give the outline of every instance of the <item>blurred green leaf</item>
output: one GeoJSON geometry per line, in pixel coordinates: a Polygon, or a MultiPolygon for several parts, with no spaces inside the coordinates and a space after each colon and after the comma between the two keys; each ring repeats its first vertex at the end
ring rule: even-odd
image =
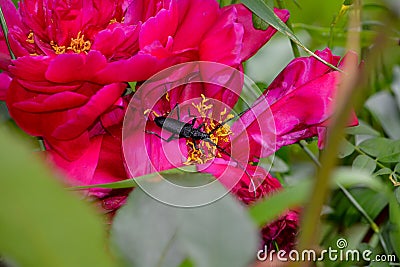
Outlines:
{"type": "Polygon", "coordinates": [[[355,150],[354,145],[353,145],[348,141],[345,138],[344,140],[343,138],[342,143],[339,149],[339,155],[338,153],[339,158],[343,158],[348,156],[352,154],[354,151],[355,150]]]}
{"type": "Polygon", "coordinates": [[[400,174],[400,163],[399,163],[397,164],[396,165],[394,171],[400,174]]]}
{"type": "Polygon", "coordinates": [[[395,196],[397,200],[397,201],[400,205],[400,187],[396,187],[395,191],[393,192],[395,192],[395,196]]]}
{"type": "Polygon", "coordinates": [[[40,155],[33,152],[20,140],[13,137],[2,128],[0,128],[0,168],[1,172],[0,185],[0,243],[0,253],[17,262],[19,266],[56,267],[87,266],[106,267],[115,266],[106,250],[106,236],[102,221],[88,205],[64,189],[54,176],[40,159],[40,155]]]}
{"type": "Polygon", "coordinates": [[[390,198],[389,209],[389,219],[391,223],[391,230],[389,234],[393,249],[394,249],[398,257],[400,257],[400,207],[398,202],[395,197],[395,196],[391,195],[393,196],[390,198]]]}
{"type": "Polygon", "coordinates": [[[374,157],[378,157],[379,158],[391,155],[400,151],[399,146],[400,145],[398,141],[394,141],[390,139],[379,137],[375,138],[372,138],[364,141],[359,144],[360,149],[364,151],[366,153],[374,157]]]}
{"type": "Polygon", "coordinates": [[[400,66],[395,66],[393,69],[393,76],[392,89],[395,95],[397,102],[397,106],[400,107],[400,66]]]}
{"type": "Polygon", "coordinates": [[[365,122],[361,120],[359,120],[359,125],[358,125],[354,127],[349,127],[345,129],[346,134],[355,135],[363,135],[376,136],[380,136],[380,133],[374,129],[369,125],[365,122]]]}
{"type": "Polygon", "coordinates": [[[277,172],[284,173],[289,171],[290,170],[288,165],[287,165],[285,161],[284,161],[280,158],[278,156],[274,155],[267,158],[261,158],[259,162],[260,166],[261,166],[264,168],[273,172],[277,172]]]}
{"type": "MultiPolygon", "coordinates": [[[[111,238],[120,251],[129,266],[147,267],[178,266],[184,259],[189,258],[196,267],[223,266],[233,266],[242,267],[250,263],[257,248],[257,230],[244,209],[232,196],[228,195],[216,201],[200,207],[190,208],[184,208],[167,205],[153,198],[137,188],[129,197],[125,206],[120,209],[114,220],[111,232],[111,238]]],[[[169,189],[165,183],[154,183],[148,185],[152,187],[151,192],[161,192],[169,189]]],[[[187,199],[193,195],[189,189],[181,194],[177,194],[168,191],[164,194],[171,194],[177,199],[187,199]]],[[[219,191],[216,193],[223,193],[227,191],[218,183],[217,186],[201,192],[207,196],[211,193],[210,190],[219,191]]]]}
{"type": "Polygon", "coordinates": [[[375,94],[368,99],[365,105],[372,114],[379,122],[382,126],[388,136],[394,139],[400,139],[400,114],[399,109],[396,102],[394,98],[390,93],[386,91],[382,91],[375,94]]]}
{"type": "Polygon", "coordinates": [[[388,168],[383,168],[381,169],[380,169],[376,172],[374,174],[375,176],[388,175],[392,173],[392,170],[388,168]]]}
{"type": "Polygon", "coordinates": [[[261,226],[275,219],[285,211],[290,208],[298,207],[304,204],[307,200],[311,191],[311,180],[306,180],[299,182],[296,186],[288,187],[281,191],[275,193],[271,196],[260,202],[251,207],[249,211],[251,216],[256,223],[261,226]]]}
{"type": "Polygon", "coordinates": [[[334,66],[315,54],[304,45],[288,27],[274,12],[263,0],[241,0],[241,2],[251,10],[255,14],[277,30],[285,35],[297,45],[299,46],[310,55],[311,55],[321,62],[334,69],[338,71],[342,71],[335,66],[334,66]]]}
{"type": "MultiPolygon", "coordinates": [[[[197,180],[196,177],[198,176],[205,177],[205,174],[198,173],[195,166],[191,165],[192,166],[186,166],[178,168],[170,169],[159,172],[152,173],[134,178],[132,179],[128,179],[116,182],[102,184],[98,184],[86,186],[78,186],[68,188],[71,190],[79,190],[93,188],[106,188],[113,189],[132,188],[137,186],[142,181],[158,179],[163,178],[172,181],[176,183],[189,181],[185,178],[188,172],[191,172],[191,178],[190,183],[197,180]]],[[[206,175],[209,179],[209,181],[216,179],[210,175],[206,175]]]]}
{"type": "Polygon", "coordinates": [[[352,165],[354,169],[362,170],[367,172],[368,174],[372,174],[374,171],[376,167],[376,161],[375,161],[369,157],[364,155],[360,155],[356,157],[352,165]]]}

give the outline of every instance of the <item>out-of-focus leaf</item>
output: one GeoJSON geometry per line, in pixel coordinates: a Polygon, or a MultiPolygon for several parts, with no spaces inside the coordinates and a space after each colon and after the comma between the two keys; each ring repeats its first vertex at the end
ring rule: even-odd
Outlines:
{"type": "Polygon", "coordinates": [[[391,230],[389,233],[392,246],[396,253],[399,258],[400,252],[400,207],[398,202],[394,195],[390,198],[389,207],[389,218],[392,228],[391,226],[391,230]]]}
{"type": "Polygon", "coordinates": [[[400,187],[397,187],[394,192],[395,192],[395,196],[397,200],[397,201],[400,205],[400,187]]]}
{"type": "MultiPolygon", "coordinates": [[[[197,176],[205,177],[206,174],[198,173],[195,166],[191,165],[192,166],[187,166],[179,168],[170,169],[155,173],[152,173],[131,179],[128,179],[121,181],[109,183],[92,185],[86,186],[78,186],[68,188],[71,190],[77,190],[93,188],[104,188],[115,189],[130,188],[135,187],[142,181],[150,180],[154,179],[158,179],[162,176],[165,179],[169,180],[173,180],[179,183],[179,181],[184,182],[186,180],[182,177],[186,177],[188,171],[191,172],[191,177],[192,177],[191,181],[198,181],[197,176]]],[[[216,179],[210,175],[206,175],[210,181],[216,179]]]]}
{"type": "Polygon", "coordinates": [[[380,133],[374,129],[362,120],[359,120],[359,125],[358,125],[354,127],[349,127],[345,129],[346,134],[355,135],[363,135],[376,136],[380,136],[380,133]]]}
{"type": "Polygon", "coordinates": [[[382,91],[375,94],[368,99],[365,105],[374,116],[378,120],[389,137],[393,139],[400,139],[400,113],[395,99],[390,93],[386,91],[382,91]]]}
{"type": "Polygon", "coordinates": [[[276,193],[275,194],[260,202],[250,208],[250,214],[253,219],[258,225],[262,226],[276,218],[289,208],[296,207],[302,205],[306,202],[309,197],[311,190],[311,180],[305,180],[300,182],[296,186],[288,187],[281,191],[276,193]]]}
{"type": "Polygon", "coordinates": [[[282,159],[277,156],[271,156],[267,158],[261,158],[259,162],[261,166],[268,170],[270,165],[271,167],[270,171],[274,172],[278,172],[282,173],[287,172],[289,171],[289,167],[282,159]],[[272,163],[272,167],[271,165],[272,163]]]}
{"type": "Polygon", "coordinates": [[[260,18],[260,17],[253,13],[252,15],[252,19],[254,27],[259,30],[266,30],[268,28],[269,24],[260,18]]]}
{"type": "Polygon", "coordinates": [[[339,158],[343,158],[348,156],[352,154],[354,151],[355,150],[354,145],[353,145],[348,141],[345,139],[343,139],[339,149],[339,153],[338,154],[339,158]]]}
{"type": "Polygon", "coordinates": [[[360,155],[356,157],[352,165],[354,169],[362,170],[368,172],[366,173],[372,174],[374,171],[376,167],[376,161],[375,161],[369,157],[364,155],[360,155]]]}
{"type": "Polygon", "coordinates": [[[384,168],[380,169],[376,172],[374,174],[375,176],[388,175],[392,173],[392,169],[391,171],[389,168],[384,168]]]}
{"type": "Polygon", "coordinates": [[[186,259],[178,266],[181,267],[195,267],[192,262],[188,259],[186,259]]]}
{"type": "Polygon", "coordinates": [[[400,173],[400,163],[399,163],[397,164],[396,165],[394,171],[398,173],[399,175],[400,173]]]}
{"type": "Polygon", "coordinates": [[[397,0],[385,0],[385,1],[391,8],[390,7],[391,11],[392,11],[396,13],[399,18],[400,16],[400,2],[397,0]]]}
{"type": "Polygon", "coordinates": [[[366,140],[359,144],[360,149],[364,151],[366,153],[374,157],[383,157],[387,155],[393,154],[393,152],[394,152],[398,152],[395,150],[393,151],[394,147],[394,141],[386,138],[378,137],[377,138],[373,138],[366,140]]]}
{"type": "Polygon", "coordinates": [[[393,76],[392,89],[395,95],[397,102],[398,107],[400,107],[400,66],[395,66],[393,70],[393,76]]]}
{"type": "Polygon", "coordinates": [[[251,10],[255,14],[260,18],[266,22],[277,30],[285,35],[297,45],[299,46],[310,55],[314,57],[321,62],[325,64],[333,69],[340,71],[337,67],[329,63],[314,53],[306,47],[288,27],[284,22],[279,19],[279,18],[269,6],[262,0],[241,0],[241,2],[251,10]]]}
{"type": "Polygon", "coordinates": [[[89,206],[70,193],[66,191],[40,160],[39,155],[29,149],[23,141],[14,138],[2,128],[0,128],[0,167],[1,172],[0,185],[0,243],[0,253],[16,262],[21,266],[53,267],[90,266],[108,267],[115,266],[106,250],[106,237],[102,221],[89,206]]]}
{"type": "MultiPolygon", "coordinates": [[[[160,267],[165,266],[178,266],[184,259],[189,258],[196,267],[221,266],[235,266],[240,267],[248,265],[254,257],[257,246],[257,230],[244,209],[235,199],[229,195],[204,206],[192,208],[183,208],[171,206],[154,199],[137,187],[129,197],[126,205],[119,210],[112,225],[111,236],[112,241],[121,252],[121,256],[132,266],[160,267]]],[[[193,195],[191,190],[185,190],[180,194],[164,191],[169,189],[165,183],[152,183],[147,189],[151,188],[150,192],[164,192],[164,194],[172,194],[179,202],[183,199],[189,199],[193,195]]],[[[201,192],[206,196],[210,195],[210,189],[223,194],[227,191],[220,185],[201,192]]]]}

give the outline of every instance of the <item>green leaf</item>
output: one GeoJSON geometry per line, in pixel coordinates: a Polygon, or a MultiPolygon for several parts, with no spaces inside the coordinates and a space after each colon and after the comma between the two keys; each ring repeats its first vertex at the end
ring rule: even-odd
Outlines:
{"type": "MultiPolygon", "coordinates": [[[[143,181],[150,180],[158,179],[162,176],[164,178],[168,180],[173,180],[178,183],[187,181],[187,179],[183,179],[185,178],[188,172],[191,172],[191,181],[196,180],[196,176],[205,176],[201,173],[197,173],[196,167],[192,165],[193,166],[187,166],[179,168],[170,169],[163,171],[149,174],[137,177],[132,179],[128,179],[121,181],[109,183],[102,184],[98,184],[86,186],[78,186],[68,188],[71,190],[79,190],[93,188],[104,188],[117,189],[137,187],[139,183],[143,181]]],[[[208,175],[209,181],[214,180],[213,176],[208,175]]]]}
{"type": "Polygon", "coordinates": [[[395,192],[395,196],[398,203],[400,204],[400,187],[397,187],[394,192],[395,192]]]}
{"type": "MultiPolygon", "coordinates": [[[[216,201],[200,207],[192,208],[184,208],[167,205],[155,199],[137,187],[129,197],[125,206],[120,209],[114,220],[111,232],[111,238],[116,247],[121,251],[121,255],[130,266],[160,267],[165,266],[179,266],[186,257],[197,267],[222,266],[235,266],[239,267],[248,265],[254,257],[257,246],[257,230],[244,209],[234,198],[228,195],[216,201]]],[[[175,198],[177,202],[195,197],[190,190],[185,190],[178,194],[162,183],[150,183],[146,188],[157,195],[167,194],[175,198]]],[[[226,190],[218,182],[213,188],[201,191],[204,196],[211,194],[225,194],[226,190]]]]}
{"type": "Polygon", "coordinates": [[[360,155],[356,157],[352,165],[354,169],[365,171],[370,174],[372,174],[374,171],[376,167],[376,161],[367,156],[363,155],[360,155]]]}
{"type": "Polygon", "coordinates": [[[354,127],[349,127],[345,129],[346,134],[355,135],[363,135],[376,136],[380,136],[380,133],[374,129],[362,120],[359,120],[359,125],[354,127]]]}
{"type": "Polygon", "coordinates": [[[372,114],[380,123],[387,134],[387,135],[393,139],[400,139],[400,114],[399,109],[396,102],[394,98],[390,93],[386,91],[382,91],[375,94],[368,99],[365,105],[372,114]]]}
{"type": "Polygon", "coordinates": [[[380,169],[376,172],[374,174],[375,176],[388,175],[392,173],[392,170],[388,168],[383,168],[381,169],[380,169]]]}
{"type": "Polygon", "coordinates": [[[290,208],[297,207],[302,205],[306,202],[310,195],[311,189],[311,180],[305,180],[292,187],[288,187],[281,191],[276,193],[251,207],[249,211],[251,216],[256,223],[260,226],[264,225],[269,222],[275,219],[285,211],[290,208]]]}
{"type": "Polygon", "coordinates": [[[260,17],[253,13],[252,15],[252,19],[254,28],[258,29],[259,30],[266,30],[268,28],[269,24],[260,18],[260,17]]]}
{"type": "Polygon", "coordinates": [[[400,107],[400,66],[395,66],[393,69],[393,76],[392,89],[395,95],[397,102],[397,106],[400,107]]]}
{"type": "Polygon", "coordinates": [[[386,138],[378,137],[379,138],[374,138],[368,139],[364,141],[359,144],[360,149],[366,153],[374,157],[382,157],[392,153],[391,152],[393,148],[393,145],[394,141],[386,138]]]}
{"type": "Polygon", "coordinates": [[[391,230],[389,234],[390,236],[390,240],[392,244],[392,246],[398,257],[400,254],[400,207],[398,202],[395,196],[391,195],[390,201],[389,204],[389,219],[392,226],[391,230]]]}
{"type": "Polygon", "coordinates": [[[6,132],[3,128],[0,128],[0,167],[1,171],[0,188],[0,246],[1,254],[22,266],[55,267],[87,266],[106,267],[115,266],[106,250],[106,239],[104,226],[101,218],[95,215],[94,209],[70,192],[66,191],[42,161],[40,156],[27,147],[25,143],[6,132]]]}
{"type": "Polygon", "coordinates": [[[352,154],[354,152],[355,148],[350,142],[343,138],[342,143],[339,149],[339,153],[338,154],[339,158],[343,158],[348,156],[352,154]]]}
{"type": "Polygon", "coordinates": [[[279,19],[279,18],[269,6],[265,4],[264,0],[242,0],[241,2],[251,10],[255,14],[260,18],[266,22],[277,30],[285,35],[297,45],[299,46],[310,55],[311,55],[321,62],[334,69],[338,71],[342,71],[326,61],[315,54],[304,45],[295,35],[282,20],[279,19]]]}
{"type": "Polygon", "coordinates": [[[400,163],[399,163],[397,164],[396,165],[394,171],[398,173],[399,175],[400,173],[400,163]]]}
{"type": "Polygon", "coordinates": [[[273,172],[277,172],[284,173],[289,171],[290,169],[286,162],[277,156],[271,156],[267,158],[261,158],[259,162],[260,165],[266,169],[271,171],[273,172]]]}

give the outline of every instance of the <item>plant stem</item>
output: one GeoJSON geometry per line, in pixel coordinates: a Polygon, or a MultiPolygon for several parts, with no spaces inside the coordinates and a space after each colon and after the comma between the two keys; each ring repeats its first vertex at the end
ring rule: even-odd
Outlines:
{"type": "MultiPolygon", "coordinates": [[[[291,47],[293,52],[293,54],[295,58],[300,57],[300,54],[299,49],[296,43],[292,40],[290,40],[291,47]]],[[[286,9],[286,5],[284,1],[285,0],[277,0],[277,4],[280,9],[286,9]]],[[[293,29],[290,17],[286,23],[289,29],[293,32],[293,29]]]]}
{"type": "MultiPolygon", "coordinates": [[[[344,128],[348,120],[350,112],[355,101],[359,85],[363,77],[359,74],[357,65],[358,65],[357,59],[353,57],[347,57],[344,68],[347,75],[341,75],[340,85],[335,103],[336,107],[331,123],[328,129],[328,135],[326,148],[321,155],[321,168],[318,169],[314,186],[309,203],[304,210],[301,227],[302,231],[300,235],[298,250],[301,251],[314,247],[317,242],[320,228],[320,216],[323,205],[329,192],[330,178],[336,164],[338,149],[344,133],[344,128]]],[[[350,18],[348,41],[348,50],[359,51],[359,32],[361,0],[356,0],[354,4],[354,9],[350,18]]],[[[306,266],[306,262],[293,262],[292,266],[306,266]]]]}
{"type": "Polygon", "coordinates": [[[0,9],[0,18],[1,26],[4,36],[6,44],[10,54],[11,59],[16,59],[15,55],[13,53],[9,42],[8,35],[8,29],[3,12],[1,6],[0,9]]]}
{"type": "Polygon", "coordinates": [[[307,142],[304,140],[302,140],[298,143],[300,146],[304,151],[317,166],[317,167],[321,167],[321,164],[318,159],[307,146],[307,142]]]}
{"type": "Polygon", "coordinates": [[[347,198],[352,204],[363,216],[368,222],[370,224],[371,228],[379,237],[380,242],[382,246],[382,247],[388,256],[389,252],[387,248],[388,247],[384,239],[381,234],[380,229],[379,227],[358,202],[346,188],[341,185],[342,184],[337,183],[338,186],[342,191],[347,198]]]}

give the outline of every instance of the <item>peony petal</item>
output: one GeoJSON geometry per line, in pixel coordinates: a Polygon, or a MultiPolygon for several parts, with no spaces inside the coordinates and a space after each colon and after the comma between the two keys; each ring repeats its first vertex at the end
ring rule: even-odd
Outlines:
{"type": "Polygon", "coordinates": [[[94,173],[98,163],[99,157],[103,136],[99,136],[91,139],[90,144],[83,155],[73,160],[69,160],[64,157],[64,155],[60,154],[55,150],[50,148],[46,152],[51,162],[65,174],[65,179],[68,185],[73,186],[90,185],[92,181],[94,173]]]}
{"type": "Polygon", "coordinates": [[[140,31],[139,38],[139,45],[141,49],[147,46],[151,45],[155,42],[161,42],[162,46],[166,46],[168,37],[173,35],[176,31],[178,24],[177,8],[176,4],[173,0],[170,4],[169,9],[161,9],[154,17],[150,17],[147,21],[144,22],[140,31]]]}
{"type": "Polygon", "coordinates": [[[84,105],[88,101],[88,97],[77,93],[67,91],[65,92],[58,93],[51,95],[39,95],[35,97],[25,101],[21,101],[13,104],[13,108],[14,107],[23,111],[31,113],[35,113],[54,112],[75,108],[84,105]]]}
{"type": "Polygon", "coordinates": [[[74,117],[69,117],[68,121],[57,128],[53,133],[53,137],[57,139],[65,140],[74,138],[82,133],[92,125],[97,118],[108,109],[109,109],[121,95],[125,89],[126,85],[122,83],[113,83],[115,84],[106,85],[95,94],[90,99],[84,106],[79,109],[74,117]]]}
{"type": "Polygon", "coordinates": [[[6,99],[6,95],[11,83],[11,78],[6,72],[2,72],[1,74],[0,72],[0,101],[5,101],[6,99]]]}
{"type": "MultiPolygon", "coordinates": [[[[255,54],[264,44],[270,40],[273,35],[278,31],[270,26],[264,31],[260,30],[254,28],[252,20],[252,12],[243,5],[241,4],[237,4],[235,5],[229,5],[223,9],[236,9],[238,16],[238,22],[243,25],[244,29],[243,44],[243,48],[241,53],[241,57],[242,61],[245,61],[255,54]]],[[[286,10],[280,10],[275,8],[274,11],[277,16],[285,23],[289,18],[289,12],[286,10]]]]}
{"type": "Polygon", "coordinates": [[[91,50],[87,55],[77,54],[62,54],[57,56],[51,61],[45,74],[47,80],[58,83],[66,83],[78,81],[93,81],[97,80],[97,72],[106,66],[106,60],[104,56],[98,51],[91,50]]]}
{"type": "Polygon", "coordinates": [[[197,47],[206,34],[215,24],[220,12],[217,1],[211,0],[187,0],[178,2],[178,14],[173,14],[179,16],[179,26],[174,36],[174,50],[177,51],[197,47]]]}
{"type": "Polygon", "coordinates": [[[60,84],[43,81],[30,81],[18,79],[18,83],[26,89],[33,92],[40,93],[49,94],[54,93],[58,93],[66,91],[74,91],[78,89],[81,85],[80,83],[60,84]]]}
{"type": "Polygon", "coordinates": [[[12,64],[9,68],[10,72],[15,76],[24,80],[37,81],[41,82],[46,80],[45,73],[52,58],[44,56],[23,56],[13,61],[13,67],[12,64]]]}
{"type": "Polygon", "coordinates": [[[209,32],[206,34],[204,39],[201,43],[199,48],[200,60],[205,61],[210,61],[222,63],[230,66],[237,67],[242,62],[240,56],[242,48],[244,30],[242,24],[236,23],[237,19],[237,14],[235,9],[227,9],[219,17],[217,21],[209,32]]]}

